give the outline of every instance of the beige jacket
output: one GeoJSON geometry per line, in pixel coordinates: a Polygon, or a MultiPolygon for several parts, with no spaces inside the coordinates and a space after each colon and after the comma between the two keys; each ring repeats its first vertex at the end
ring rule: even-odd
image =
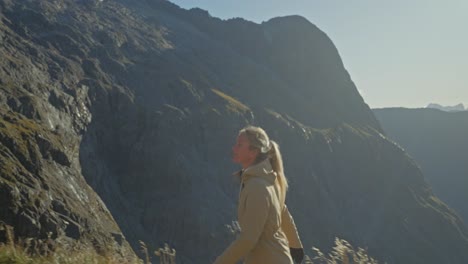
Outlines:
{"type": "Polygon", "coordinates": [[[241,232],[238,238],[215,260],[214,264],[235,264],[244,257],[245,264],[293,264],[289,251],[289,247],[296,248],[303,248],[293,219],[286,206],[282,207],[279,200],[278,191],[275,184],[276,174],[273,170],[268,159],[248,168],[242,173],[241,190],[239,195],[238,212],[238,221],[241,228],[241,232]]]}

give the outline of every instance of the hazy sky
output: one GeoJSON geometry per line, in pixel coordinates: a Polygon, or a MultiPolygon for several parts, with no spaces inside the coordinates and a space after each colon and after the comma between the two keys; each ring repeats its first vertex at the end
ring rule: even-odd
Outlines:
{"type": "Polygon", "coordinates": [[[274,17],[295,14],[302,15],[321,29],[329,36],[337,47],[348,71],[366,101],[372,108],[393,106],[416,107],[423,107],[432,102],[448,105],[463,103],[468,106],[468,0],[396,0],[390,1],[368,0],[238,0],[234,1],[220,0],[170,0],[184,8],[199,7],[209,11],[212,16],[223,18],[240,17],[260,23],[274,17]]]}

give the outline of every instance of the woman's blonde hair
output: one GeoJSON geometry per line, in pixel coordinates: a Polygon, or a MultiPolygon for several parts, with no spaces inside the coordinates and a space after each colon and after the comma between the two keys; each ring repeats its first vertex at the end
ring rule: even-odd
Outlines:
{"type": "Polygon", "coordinates": [[[256,159],[255,163],[258,163],[268,158],[271,164],[273,169],[277,175],[277,179],[275,183],[279,192],[279,197],[282,207],[284,207],[286,197],[286,193],[288,188],[288,183],[286,178],[284,172],[282,157],[280,152],[279,145],[274,141],[269,139],[268,135],[262,128],[254,126],[247,126],[239,131],[239,135],[244,134],[247,138],[249,142],[251,148],[258,149],[259,153],[256,159]]]}

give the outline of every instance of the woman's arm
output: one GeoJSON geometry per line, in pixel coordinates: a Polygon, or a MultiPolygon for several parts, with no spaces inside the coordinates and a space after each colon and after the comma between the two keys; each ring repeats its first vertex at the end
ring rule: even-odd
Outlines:
{"type": "Polygon", "coordinates": [[[287,238],[289,243],[290,248],[303,248],[297,229],[292,216],[291,215],[286,205],[285,205],[283,210],[282,213],[282,220],[281,227],[287,238]]]}
{"type": "Polygon", "coordinates": [[[245,204],[245,210],[242,215],[242,229],[239,237],[215,260],[214,264],[234,264],[243,257],[247,255],[255,246],[259,238],[263,231],[265,223],[267,219],[270,205],[269,194],[264,185],[254,182],[250,182],[248,186],[245,187],[244,192],[246,193],[245,204]]]}

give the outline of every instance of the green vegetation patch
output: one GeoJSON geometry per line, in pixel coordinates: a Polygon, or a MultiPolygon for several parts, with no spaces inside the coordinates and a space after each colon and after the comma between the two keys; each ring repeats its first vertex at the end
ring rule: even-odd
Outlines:
{"type": "Polygon", "coordinates": [[[64,144],[60,136],[52,133],[40,123],[32,119],[29,119],[15,112],[9,111],[7,112],[0,113],[0,142],[2,143],[2,147],[0,150],[0,162],[2,165],[2,173],[12,174],[17,167],[18,169],[18,159],[22,163],[26,161],[31,161],[32,155],[36,155],[35,151],[38,139],[41,139],[43,145],[47,143],[49,150],[58,151],[63,148],[64,144]]]}
{"type": "Polygon", "coordinates": [[[180,81],[182,84],[190,93],[198,102],[202,101],[202,96],[200,92],[198,91],[197,90],[191,83],[184,79],[180,79],[180,81]]]}
{"type": "Polygon", "coordinates": [[[294,118],[287,114],[282,114],[272,109],[265,108],[265,111],[270,115],[279,121],[283,123],[288,127],[292,129],[294,129],[300,133],[301,137],[303,137],[306,141],[311,140],[313,141],[316,137],[316,136],[320,136],[322,137],[328,134],[331,129],[320,129],[305,125],[294,118]]]}
{"type": "Polygon", "coordinates": [[[238,100],[233,97],[228,95],[224,93],[219,90],[215,89],[211,89],[215,94],[224,99],[227,103],[226,108],[227,106],[227,109],[233,112],[238,112],[236,113],[244,114],[251,111],[249,107],[245,105],[238,100]]]}
{"type": "Polygon", "coordinates": [[[11,151],[15,152],[17,151],[25,156],[29,156],[28,145],[31,139],[34,135],[42,130],[40,126],[34,121],[23,118],[19,115],[13,112],[6,113],[8,114],[3,114],[0,120],[0,139],[4,145],[9,146],[11,151]],[[10,148],[15,148],[13,150],[10,148]]]}

